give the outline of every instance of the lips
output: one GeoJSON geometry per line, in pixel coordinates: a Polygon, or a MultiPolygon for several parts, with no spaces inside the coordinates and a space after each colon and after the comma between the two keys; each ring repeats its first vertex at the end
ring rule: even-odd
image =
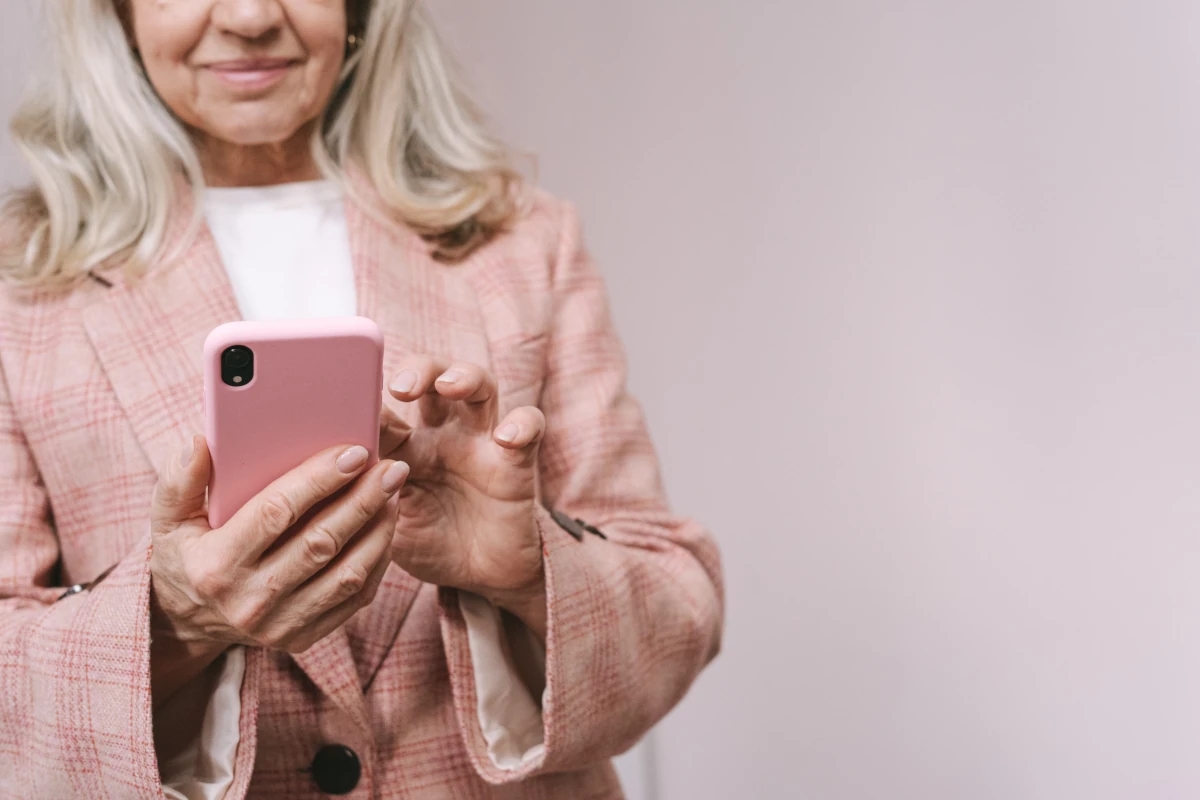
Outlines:
{"type": "Polygon", "coordinates": [[[205,67],[221,80],[232,87],[250,90],[269,88],[283,78],[291,68],[299,64],[299,60],[282,58],[255,58],[222,61],[209,64],[205,67]]]}

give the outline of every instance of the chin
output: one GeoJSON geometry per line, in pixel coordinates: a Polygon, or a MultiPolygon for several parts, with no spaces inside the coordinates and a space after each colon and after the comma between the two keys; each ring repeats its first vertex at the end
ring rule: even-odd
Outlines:
{"type": "Polygon", "coordinates": [[[292,140],[304,126],[305,122],[292,119],[285,122],[275,119],[251,119],[231,121],[227,118],[220,124],[205,127],[207,134],[231,144],[248,147],[281,144],[292,140]]]}

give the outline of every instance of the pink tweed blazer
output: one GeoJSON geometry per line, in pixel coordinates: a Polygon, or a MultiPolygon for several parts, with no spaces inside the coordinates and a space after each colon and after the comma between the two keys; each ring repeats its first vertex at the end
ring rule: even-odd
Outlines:
{"type": "MultiPolygon", "coordinates": [[[[513,229],[455,267],[434,262],[421,238],[348,200],[347,216],[360,313],[377,321],[385,333],[387,374],[404,353],[439,354],[488,366],[500,380],[502,413],[518,405],[537,404],[549,420],[540,465],[541,504],[598,526],[608,537],[576,539],[539,508],[549,599],[546,688],[542,696],[545,755],[513,772],[493,765],[480,726],[466,628],[454,591],[421,584],[393,564],[373,604],[303,655],[248,649],[232,799],[323,797],[306,770],[319,747],[332,741],[354,748],[364,772],[352,798],[614,798],[622,795],[609,759],[632,745],[681,698],[719,646],[723,605],[719,557],[712,539],[699,525],[668,511],[655,455],[637,403],[625,390],[625,360],[611,322],[603,281],[582,247],[578,220],[571,206],[534,192],[530,210],[513,229]]],[[[0,291],[0,798],[163,798],[154,745],[148,647],[148,505],[157,472],[202,425],[201,344],[214,325],[239,318],[235,299],[209,232],[187,239],[190,205],[182,202],[171,224],[170,239],[185,245],[181,258],[128,285],[112,267],[70,293],[0,291]],[[60,600],[64,586],[91,579],[115,563],[117,568],[95,588],[60,600]]]]}

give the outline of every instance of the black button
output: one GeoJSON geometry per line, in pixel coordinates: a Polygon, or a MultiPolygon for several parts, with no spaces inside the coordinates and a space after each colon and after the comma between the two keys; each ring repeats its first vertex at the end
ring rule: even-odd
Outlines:
{"type": "Polygon", "coordinates": [[[343,795],[352,791],[357,785],[361,776],[361,763],[355,752],[348,747],[338,744],[330,744],[321,748],[313,759],[311,770],[312,777],[320,790],[331,795],[343,795]]]}

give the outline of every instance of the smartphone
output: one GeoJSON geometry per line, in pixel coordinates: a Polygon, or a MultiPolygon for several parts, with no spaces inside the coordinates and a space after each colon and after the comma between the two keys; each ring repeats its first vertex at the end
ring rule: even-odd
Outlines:
{"type": "Polygon", "coordinates": [[[213,528],[224,525],[245,503],[277,479],[327,447],[361,444],[370,454],[370,465],[378,461],[379,425],[383,384],[383,339],[377,324],[364,317],[346,317],[302,320],[235,322],[218,326],[207,337],[204,348],[205,429],[213,465],[208,494],[208,520],[213,528]]]}

